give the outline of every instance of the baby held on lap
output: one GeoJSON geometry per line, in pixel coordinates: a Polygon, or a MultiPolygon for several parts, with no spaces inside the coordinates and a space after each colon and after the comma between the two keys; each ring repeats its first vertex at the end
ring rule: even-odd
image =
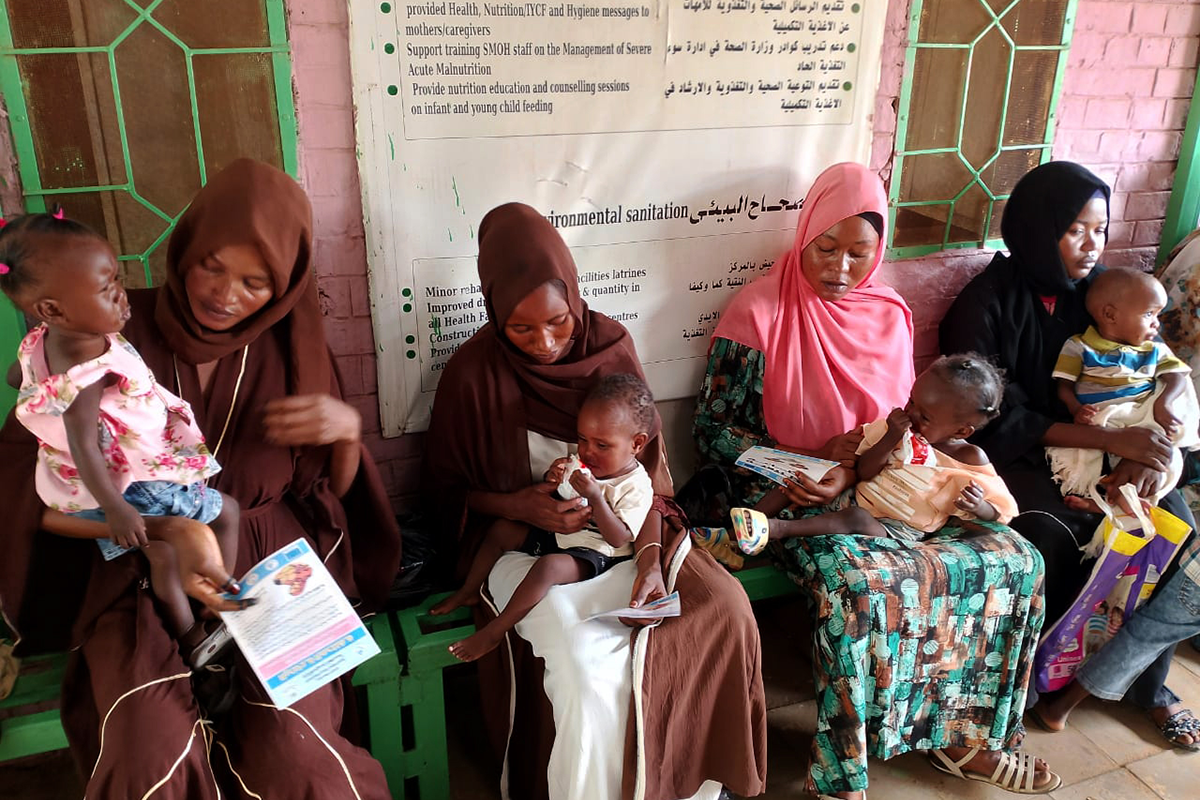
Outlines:
{"type": "MultiPolygon", "coordinates": [[[[1141,487],[1141,498],[1153,505],[1177,484],[1183,469],[1179,449],[1200,447],[1200,412],[1188,366],[1163,343],[1155,340],[1159,329],[1158,315],[1166,304],[1165,290],[1151,274],[1115,267],[1096,277],[1088,292],[1085,304],[1095,324],[1064,343],[1052,374],[1058,384],[1058,395],[1077,424],[1117,429],[1146,428],[1169,441],[1170,461],[1153,486],[1141,487]]],[[[1069,506],[1098,512],[1099,508],[1088,498],[1103,475],[1106,454],[1102,450],[1049,446],[1045,451],[1069,506]]],[[[1107,456],[1114,464],[1117,457],[1107,456]]]]}
{"type": "Polygon", "coordinates": [[[460,606],[478,602],[479,593],[496,562],[507,551],[520,551],[538,558],[500,615],[471,636],[450,646],[451,653],[463,661],[474,661],[499,645],[506,633],[526,616],[553,586],[588,580],[633,556],[632,542],[652,507],[653,493],[650,477],[637,458],[649,440],[655,412],[652,395],[643,380],[631,374],[615,374],[601,379],[586,397],[577,417],[578,459],[558,458],[543,477],[548,484],[569,486],[576,496],[586,497],[593,516],[582,531],[554,533],[508,519],[495,519],[472,563],[463,587],[430,610],[432,614],[445,614],[460,606]],[[570,460],[588,465],[568,472],[570,460]]]}
{"type": "Polygon", "coordinates": [[[950,516],[1006,523],[1018,512],[1015,502],[983,451],[965,440],[999,414],[1004,382],[1000,371],[981,356],[973,353],[941,357],[915,380],[907,407],[894,409],[887,418],[863,425],[856,465],[858,484],[833,501],[828,512],[800,519],[781,519],[776,516],[792,503],[783,486],[766,494],[753,509],[736,508],[731,511],[734,534],[741,551],[752,555],[762,551],[770,539],[829,534],[861,534],[915,541],[944,527],[950,516]]]}

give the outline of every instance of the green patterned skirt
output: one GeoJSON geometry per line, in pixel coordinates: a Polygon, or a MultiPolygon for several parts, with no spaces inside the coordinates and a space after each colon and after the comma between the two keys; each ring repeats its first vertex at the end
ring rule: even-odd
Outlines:
{"type": "Polygon", "coordinates": [[[1043,621],[1043,561],[1035,548],[1005,525],[974,523],[967,529],[953,522],[924,541],[906,543],[889,539],[842,535],[784,539],[782,553],[787,572],[809,598],[814,614],[814,667],[818,714],[810,774],[820,793],[866,790],[868,755],[885,759],[910,751],[956,746],[1003,749],[1021,719],[1034,656],[1043,621]]]}

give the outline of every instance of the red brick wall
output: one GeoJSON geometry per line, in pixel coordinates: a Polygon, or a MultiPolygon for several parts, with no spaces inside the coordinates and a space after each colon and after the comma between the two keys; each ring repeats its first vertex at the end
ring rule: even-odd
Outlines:
{"type": "MultiPolygon", "coordinates": [[[[1079,0],[1072,48],[1058,111],[1054,157],[1085,163],[1114,186],[1109,264],[1148,266],[1153,262],[1197,66],[1200,37],[1200,4],[1191,0],[1079,0]]],[[[348,397],[363,413],[368,445],[380,464],[397,508],[409,507],[417,490],[422,436],[380,439],[361,212],[350,95],[347,10],[345,0],[289,0],[290,31],[294,52],[296,96],[300,130],[301,178],[313,199],[316,218],[318,276],[323,295],[330,341],[346,381],[348,397]]],[[[917,356],[922,362],[936,354],[936,325],[961,286],[987,262],[991,255],[975,250],[887,264],[884,275],[911,303],[917,328],[917,356]]],[[[871,163],[889,181],[895,130],[895,107],[900,90],[907,33],[908,0],[890,1],[871,163]]]]}

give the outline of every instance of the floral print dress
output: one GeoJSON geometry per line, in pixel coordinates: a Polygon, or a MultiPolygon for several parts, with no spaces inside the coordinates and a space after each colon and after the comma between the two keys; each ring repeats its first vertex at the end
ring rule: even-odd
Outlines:
{"type": "Polygon", "coordinates": [[[84,484],[72,459],[63,416],[81,390],[113,375],[114,381],[102,391],[96,437],[114,485],[121,493],[136,481],[163,481],[185,485],[201,482],[220,470],[195,422],[189,404],[161,386],[135,349],[119,334],[108,334],[108,349],[98,358],[75,365],[63,374],[50,373],[44,349],[47,327],[41,324],[28,333],[17,350],[22,379],[15,410],[18,421],[39,439],[35,484],[39,497],[50,508],[70,513],[99,507],[99,503],[84,484]]]}
{"type": "MultiPolygon", "coordinates": [[[[945,528],[917,543],[842,534],[787,539],[775,554],[806,597],[814,614],[813,668],[817,695],[818,722],[810,756],[810,777],[818,792],[829,794],[867,789],[867,755],[885,759],[910,751],[969,745],[998,750],[1007,745],[1021,719],[1034,655],[1043,620],[1042,590],[1043,566],[1039,552],[1006,525],[965,523],[953,519],[945,528]]],[[[731,467],[742,450],[757,444],[771,445],[762,414],[763,353],[719,337],[712,344],[706,376],[698,398],[694,427],[701,463],[722,466],[731,480],[735,505],[753,505],[773,484],[731,467]]],[[[819,508],[800,512],[807,517],[826,511],[819,508]]]]}

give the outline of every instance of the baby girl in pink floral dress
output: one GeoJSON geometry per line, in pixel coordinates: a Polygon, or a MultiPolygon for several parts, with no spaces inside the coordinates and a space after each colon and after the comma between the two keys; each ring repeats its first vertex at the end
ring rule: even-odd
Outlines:
{"type": "Polygon", "coordinates": [[[197,622],[179,578],[172,545],[147,538],[144,516],[185,516],[210,525],[218,540],[226,566],[235,565],[239,511],[234,500],[205,485],[205,480],[221,470],[193,419],[189,404],[160,385],[135,349],[119,334],[130,314],[126,293],[119,282],[116,257],[107,241],[85,226],[57,215],[29,214],[0,226],[0,288],[24,314],[41,321],[21,342],[10,382],[20,370],[16,418],[39,439],[35,484],[40,498],[50,508],[87,519],[107,522],[112,538],[96,540],[106,561],[138,548],[149,561],[152,587],[162,606],[169,627],[192,665],[200,666],[229,640],[222,627],[208,634],[197,622]]]}

